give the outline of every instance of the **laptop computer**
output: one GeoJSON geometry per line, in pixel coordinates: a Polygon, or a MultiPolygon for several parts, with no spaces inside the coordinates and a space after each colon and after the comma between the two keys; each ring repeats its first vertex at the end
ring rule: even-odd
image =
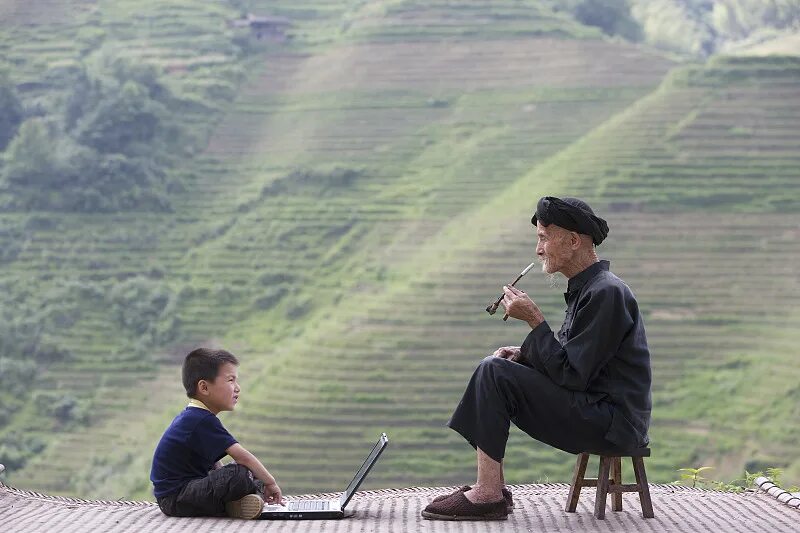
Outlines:
{"type": "Polygon", "coordinates": [[[382,433],[372,450],[350,483],[340,497],[335,499],[307,499],[290,501],[283,505],[265,505],[259,519],[334,519],[343,518],[345,508],[381,454],[388,444],[388,438],[386,434],[382,433]]]}

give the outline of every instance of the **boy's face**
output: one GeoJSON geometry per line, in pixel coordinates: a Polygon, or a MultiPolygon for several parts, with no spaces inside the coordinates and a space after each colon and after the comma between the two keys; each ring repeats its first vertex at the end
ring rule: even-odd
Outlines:
{"type": "Polygon", "coordinates": [[[238,367],[230,363],[224,363],[219,369],[217,376],[212,383],[202,379],[198,384],[198,399],[204,403],[209,410],[216,414],[222,411],[232,411],[238,401],[240,389],[238,382],[238,367]]]}

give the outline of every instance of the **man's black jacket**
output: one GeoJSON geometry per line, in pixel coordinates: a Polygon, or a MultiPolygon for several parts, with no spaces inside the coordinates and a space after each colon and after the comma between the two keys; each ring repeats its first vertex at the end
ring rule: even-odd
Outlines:
{"type": "Polygon", "coordinates": [[[605,438],[623,450],[646,445],[649,441],[647,433],[651,415],[651,373],[650,358],[644,327],[635,297],[629,287],[619,278],[609,271],[609,261],[599,261],[569,280],[565,298],[567,303],[566,318],[556,338],[547,322],[540,323],[527,337],[521,348],[522,361],[545,374],[558,385],[573,392],[573,399],[577,406],[605,401],[611,405],[612,419],[605,438]]]}

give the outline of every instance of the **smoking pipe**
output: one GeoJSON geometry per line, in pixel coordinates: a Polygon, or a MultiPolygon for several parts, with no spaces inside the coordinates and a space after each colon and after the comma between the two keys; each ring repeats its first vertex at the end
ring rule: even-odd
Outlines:
{"type": "MultiPolygon", "coordinates": [[[[504,294],[501,294],[499,298],[493,303],[486,307],[486,311],[491,315],[495,314],[498,308],[504,297],[504,294]]],[[[535,266],[535,262],[527,266],[517,277],[509,286],[513,286],[535,266]]],[[[508,317],[507,314],[502,320],[506,321],[508,317]]]]}

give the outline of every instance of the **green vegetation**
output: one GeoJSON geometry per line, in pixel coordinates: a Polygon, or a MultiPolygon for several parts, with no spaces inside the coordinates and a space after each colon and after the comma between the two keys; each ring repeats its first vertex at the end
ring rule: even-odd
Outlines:
{"type": "MultiPolygon", "coordinates": [[[[40,83],[46,87],[5,151],[0,184],[7,193],[5,207],[12,210],[30,209],[59,211],[110,212],[130,210],[164,210],[169,208],[168,191],[179,186],[180,182],[167,179],[167,171],[190,151],[179,124],[186,111],[187,103],[174,96],[155,66],[135,64],[101,49],[71,68],[61,67],[48,71],[40,83]]],[[[12,108],[5,120],[13,130],[21,113],[12,108]]],[[[13,105],[15,95],[9,90],[5,92],[13,105]]]]}
{"type": "Polygon", "coordinates": [[[684,54],[706,57],[715,53],[741,49],[785,35],[794,33],[800,14],[800,0],[631,0],[631,14],[642,29],[645,41],[660,48],[684,54]]]}
{"type": "MultiPolygon", "coordinates": [[[[773,467],[767,468],[765,470],[752,473],[745,471],[743,477],[729,482],[707,479],[702,473],[713,469],[714,467],[706,466],[696,468],[681,468],[677,470],[682,473],[679,479],[673,482],[673,484],[689,485],[694,488],[708,488],[728,492],[743,492],[748,489],[752,490],[755,480],[760,477],[765,477],[769,479],[777,486],[781,486],[782,469],[773,467]]],[[[800,487],[795,485],[788,488],[788,492],[795,492],[800,491],[800,487]]]]}
{"type": "Polygon", "coordinates": [[[713,469],[714,467],[704,466],[697,468],[684,468],[678,469],[678,472],[682,472],[680,479],[674,483],[691,481],[691,487],[696,488],[698,483],[705,483],[709,480],[702,476],[702,472],[713,469]]]}
{"type": "Polygon", "coordinates": [[[573,11],[576,19],[586,25],[599,27],[606,35],[618,35],[632,41],[642,40],[641,29],[637,23],[632,17],[628,0],[582,0],[574,6],[573,11]]]}
{"type": "MultiPolygon", "coordinates": [[[[0,250],[3,322],[0,333],[0,461],[10,468],[6,479],[22,487],[85,496],[150,498],[147,469],[155,441],[184,401],[178,370],[184,353],[199,343],[223,345],[241,357],[244,388],[241,407],[222,418],[240,440],[263,457],[288,492],[340,488],[379,431],[388,431],[393,449],[370,478],[371,486],[460,483],[474,475],[472,450],[443,426],[476,363],[497,346],[520,342],[526,328],[489,318],[482,310],[502,283],[530,261],[534,238],[528,222],[536,198],[547,193],[581,195],[610,219],[611,235],[600,251],[636,292],[645,315],[653,355],[655,404],[649,472],[652,481],[672,481],[676,465],[715,464],[722,476],[778,465],[792,481],[800,476],[793,452],[797,436],[797,287],[787,282],[800,249],[797,238],[797,59],[715,58],[706,64],[683,65],[579,23],[570,9],[544,2],[293,2],[103,1],[42,27],[3,22],[0,46],[11,67],[0,97],[19,102],[23,113],[1,119],[20,126],[4,151],[0,250]],[[259,40],[224,23],[250,12],[291,18],[287,41],[259,40]]],[[[567,479],[573,459],[513,431],[506,461],[509,482],[567,479]]],[[[543,280],[530,275],[524,283],[553,323],[561,319],[564,299],[543,280]]],[[[0,11],[40,20],[38,10],[0,11]]]]}
{"type": "Polygon", "coordinates": [[[0,71],[0,150],[3,150],[16,133],[19,126],[23,119],[23,108],[15,87],[11,82],[8,76],[7,72],[0,71]]]}

